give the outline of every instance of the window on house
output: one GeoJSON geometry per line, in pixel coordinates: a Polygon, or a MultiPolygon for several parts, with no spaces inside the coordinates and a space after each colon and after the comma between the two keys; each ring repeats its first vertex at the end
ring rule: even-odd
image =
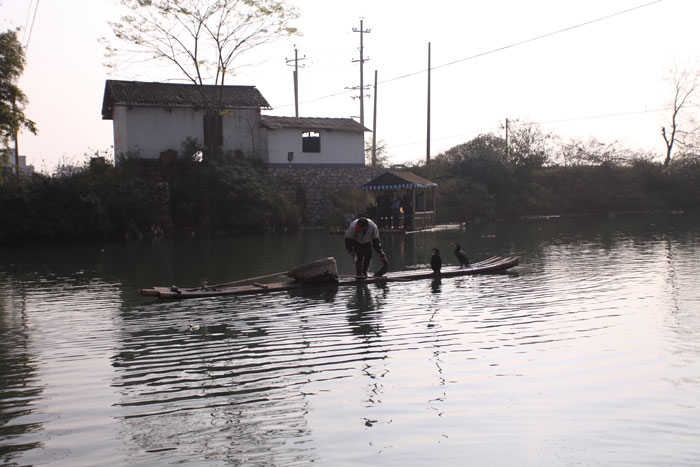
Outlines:
{"type": "Polygon", "coordinates": [[[206,147],[215,146],[213,147],[223,146],[223,127],[222,116],[218,112],[213,114],[205,114],[203,123],[204,135],[204,144],[206,147]]]}
{"type": "Polygon", "coordinates": [[[307,131],[302,133],[302,152],[309,153],[320,153],[321,151],[320,132],[307,131]]]}

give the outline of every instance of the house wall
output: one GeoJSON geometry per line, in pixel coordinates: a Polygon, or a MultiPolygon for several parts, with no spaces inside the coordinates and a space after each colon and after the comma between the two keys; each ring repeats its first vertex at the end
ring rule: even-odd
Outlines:
{"type": "MultiPolygon", "coordinates": [[[[113,112],[114,140],[115,156],[119,157],[132,153],[146,159],[158,159],[161,152],[172,149],[181,153],[183,141],[188,137],[196,138],[200,144],[204,144],[203,127],[204,111],[185,108],[132,107],[116,105],[113,112]]],[[[245,157],[258,157],[267,162],[267,145],[261,125],[259,109],[236,109],[223,116],[223,151],[228,152],[241,151],[245,157]]]]}
{"type": "Polygon", "coordinates": [[[268,164],[273,165],[290,165],[288,158],[288,153],[293,151],[294,155],[291,165],[297,166],[314,165],[329,165],[353,167],[364,167],[364,134],[360,132],[354,132],[338,130],[320,130],[321,146],[321,153],[302,153],[302,134],[305,130],[297,129],[275,129],[267,130],[268,152],[268,164]]]}
{"type": "Polygon", "coordinates": [[[121,156],[126,155],[129,151],[127,141],[127,136],[126,132],[127,128],[126,123],[126,107],[116,106],[113,110],[113,117],[112,121],[113,125],[114,145],[115,164],[121,156]]]}
{"type": "MultiPolygon", "coordinates": [[[[0,174],[9,176],[11,174],[16,173],[15,163],[16,161],[14,151],[4,151],[2,155],[0,155],[0,174]]],[[[18,155],[19,169],[20,174],[29,175],[34,174],[34,165],[26,165],[26,155],[18,155]]]]}

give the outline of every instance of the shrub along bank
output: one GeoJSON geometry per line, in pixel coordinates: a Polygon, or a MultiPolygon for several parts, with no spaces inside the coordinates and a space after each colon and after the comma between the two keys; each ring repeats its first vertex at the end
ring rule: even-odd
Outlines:
{"type": "Polygon", "coordinates": [[[582,157],[564,164],[555,162],[541,150],[533,149],[514,154],[515,148],[505,149],[505,140],[491,135],[483,135],[467,143],[455,147],[435,157],[430,164],[410,168],[413,172],[438,184],[436,204],[439,222],[468,222],[478,220],[489,221],[527,216],[592,214],[616,212],[679,210],[700,210],[700,157],[691,153],[681,154],[667,166],[653,161],[648,157],[639,157],[629,153],[624,157],[603,159],[591,157],[582,157]]]}
{"type": "MultiPolygon", "coordinates": [[[[0,186],[0,242],[102,239],[135,239],[187,234],[215,235],[298,228],[303,214],[295,199],[280,189],[278,179],[270,176],[262,163],[235,157],[223,157],[200,162],[190,159],[179,159],[167,165],[146,166],[137,160],[126,160],[116,168],[108,164],[93,164],[76,171],[53,176],[9,177],[0,186]]],[[[436,204],[439,222],[491,221],[525,216],[590,214],[633,211],[700,210],[700,157],[691,153],[681,154],[666,165],[632,154],[620,158],[609,151],[601,155],[595,148],[577,147],[574,156],[559,162],[539,144],[518,144],[517,133],[508,148],[502,138],[484,134],[435,157],[430,164],[410,167],[411,171],[438,184],[436,204]]],[[[344,227],[343,213],[352,212],[358,204],[354,193],[342,193],[328,197],[329,209],[337,214],[328,216],[328,221],[344,227]]]]}
{"type": "Polygon", "coordinates": [[[167,166],[147,166],[137,160],[126,160],[116,168],[109,164],[92,164],[67,174],[50,176],[39,174],[9,177],[0,186],[0,242],[63,241],[155,237],[181,233],[226,234],[247,231],[260,231],[297,227],[299,212],[267,179],[262,165],[243,159],[229,159],[203,163],[181,158],[167,166]]]}

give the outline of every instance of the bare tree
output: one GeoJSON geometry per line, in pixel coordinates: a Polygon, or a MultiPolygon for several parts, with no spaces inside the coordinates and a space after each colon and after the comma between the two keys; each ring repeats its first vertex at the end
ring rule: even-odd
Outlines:
{"type": "Polygon", "coordinates": [[[297,16],[296,10],[286,4],[284,0],[119,0],[127,12],[119,21],[109,22],[114,37],[110,40],[101,38],[106,47],[107,67],[115,69],[136,63],[156,61],[171,66],[178,71],[179,77],[197,86],[202,106],[210,120],[215,121],[224,111],[221,107],[223,88],[212,94],[205,89],[205,85],[224,86],[228,75],[234,72],[241,55],[278,38],[298,32],[290,24],[297,16]]]}
{"type": "MultiPolygon", "coordinates": [[[[540,167],[550,162],[550,156],[553,137],[550,133],[544,133],[539,125],[535,123],[522,122],[518,119],[508,120],[510,132],[507,143],[507,154],[508,162],[515,166],[522,167],[540,167]]],[[[501,129],[505,129],[503,125],[501,129]]]]}
{"type": "Polygon", "coordinates": [[[622,149],[617,141],[610,143],[602,142],[590,137],[587,141],[580,139],[572,139],[568,142],[561,142],[560,152],[566,166],[576,166],[585,165],[610,167],[620,165],[632,158],[632,154],[629,150],[622,149]]]}
{"type": "Polygon", "coordinates": [[[680,115],[690,107],[695,105],[693,100],[700,85],[700,71],[684,69],[682,70],[675,69],[672,74],[671,78],[673,83],[673,107],[669,125],[669,130],[664,126],[661,131],[666,147],[666,156],[663,165],[668,166],[670,162],[673,149],[676,143],[681,146],[685,146],[691,144],[691,140],[696,137],[700,128],[691,115],[680,115]]]}
{"type": "Polygon", "coordinates": [[[388,167],[389,163],[389,157],[387,153],[387,148],[385,142],[382,140],[377,142],[374,165],[373,162],[372,149],[373,151],[372,143],[369,141],[365,142],[365,165],[369,167],[384,168],[388,167]]]}
{"type": "Polygon", "coordinates": [[[285,4],[284,0],[120,0],[121,5],[129,12],[118,21],[108,22],[117,41],[102,40],[106,45],[107,67],[116,68],[123,64],[145,61],[159,61],[176,67],[187,81],[197,84],[224,85],[227,73],[234,70],[233,64],[242,54],[282,36],[297,33],[296,29],[290,26],[290,22],[298,17],[296,11],[285,4]]]}

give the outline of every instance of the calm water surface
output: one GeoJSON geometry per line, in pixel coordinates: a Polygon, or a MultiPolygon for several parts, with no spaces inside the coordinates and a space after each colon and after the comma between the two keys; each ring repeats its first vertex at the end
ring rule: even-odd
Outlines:
{"type": "Polygon", "coordinates": [[[312,259],[336,256],[342,273],[353,272],[340,237],[323,232],[245,237],[224,240],[0,249],[0,464],[80,466],[107,465],[213,465],[277,466],[298,465],[525,465],[700,465],[700,222],[689,214],[545,221],[476,226],[461,230],[383,238],[394,270],[424,267],[434,246],[442,249],[444,263],[455,264],[448,242],[458,240],[477,261],[495,254],[520,256],[522,265],[504,274],[467,277],[170,302],[141,297],[138,289],[157,285],[216,283],[282,271],[312,259]]]}

